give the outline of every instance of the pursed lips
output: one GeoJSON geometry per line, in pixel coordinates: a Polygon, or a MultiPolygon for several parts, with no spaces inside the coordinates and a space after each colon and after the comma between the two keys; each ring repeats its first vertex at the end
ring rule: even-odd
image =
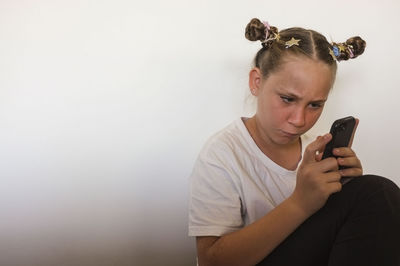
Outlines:
{"type": "Polygon", "coordinates": [[[285,135],[292,137],[295,137],[301,134],[299,133],[291,133],[281,130],[281,132],[285,135]]]}

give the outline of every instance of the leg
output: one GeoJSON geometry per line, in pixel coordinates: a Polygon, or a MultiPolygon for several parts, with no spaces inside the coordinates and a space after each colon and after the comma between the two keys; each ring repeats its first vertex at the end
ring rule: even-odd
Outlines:
{"type": "Polygon", "coordinates": [[[388,179],[376,176],[363,176],[354,179],[343,186],[342,191],[331,195],[324,207],[317,212],[307,220],[258,265],[296,265],[313,266],[328,265],[332,266],[341,265],[398,265],[399,255],[399,246],[396,242],[400,237],[400,189],[388,179]]]}
{"type": "Polygon", "coordinates": [[[396,266],[400,266],[400,195],[399,188],[394,184],[390,180],[375,176],[364,176],[368,182],[358,182],[363,184],[359,186],[357,193],[360,195],[344,224],[340,229],[331,250],[329,262],[329,266],[364,265],[375,265],[396,266]]]}

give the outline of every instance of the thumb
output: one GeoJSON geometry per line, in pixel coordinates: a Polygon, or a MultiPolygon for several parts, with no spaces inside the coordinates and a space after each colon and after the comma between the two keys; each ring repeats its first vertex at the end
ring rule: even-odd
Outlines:
{"type": "Polygon", "coordinates": [[[321,137],[318,137],[315,141],[311,142],[306,148],[303,155],[303,162],[305,163],[309,163],[316,162],[316,155],[317,151],[320,153],[322,153],[325,146],[332,138],[332,134],[328,133],[321,137]]]}

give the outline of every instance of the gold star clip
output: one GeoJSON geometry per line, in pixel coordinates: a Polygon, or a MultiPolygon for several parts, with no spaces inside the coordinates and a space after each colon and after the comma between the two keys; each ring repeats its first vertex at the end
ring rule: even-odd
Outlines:
{"type": "Polygon", "coordinates": [[[338,45],[340,52],[344,52],[346,49],[346,47],[344,45],[340,44],[338,45]]]}
{"type": "Polygon", "coordinates": [[[276,40],[279,41],[280,40],[280,36],[279,33],[272,33],[273,35],[274,36],[270,36],[266,41],[272,40],[276,40]]]}
{"type": "Polygon", "coordinates": [[[285,42],[286,48],[289,48],[293,46],[294,45],[299,46],[299,42],[301,41],[300,39],[296,39],[292,37],[290,40],[285,42]]]}

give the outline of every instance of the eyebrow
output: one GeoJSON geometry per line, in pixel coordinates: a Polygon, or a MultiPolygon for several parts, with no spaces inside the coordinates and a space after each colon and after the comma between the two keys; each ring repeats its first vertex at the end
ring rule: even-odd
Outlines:
{"type": "MultiPolygon", "coordinates": [[[[283,92],[279,90],[278,89],[278,94],[291,97],[292,98],[296,99],[300,99],[302,98],[297,95],[293,93],[289,92],[283,92]]],[[[328,100],[326,99],[318,99],[320,100],[315,100],[310,102],[310,103],[319,104],[325,103],[328,100]]]]}

